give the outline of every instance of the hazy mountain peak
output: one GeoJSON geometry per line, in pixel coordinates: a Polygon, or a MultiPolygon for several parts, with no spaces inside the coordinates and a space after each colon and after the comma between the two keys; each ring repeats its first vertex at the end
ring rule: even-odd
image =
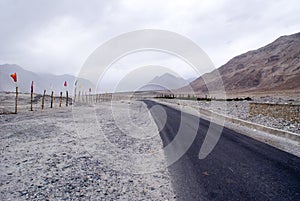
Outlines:
{"type": "Polygon", "coordinates": [[[157,76],[148,83],[148,85],[155,85],[160,86],[165,89],[174,89],[182,87],[188,84],[188,82],[182,78],[176,76],[169,73],[166,73],[160,76],[157,76]]]}

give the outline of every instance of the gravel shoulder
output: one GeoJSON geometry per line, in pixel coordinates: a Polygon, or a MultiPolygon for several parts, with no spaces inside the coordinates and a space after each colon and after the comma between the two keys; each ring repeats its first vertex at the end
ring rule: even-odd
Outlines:
{"type": "MultiPolygon", "coordinates": [[[[199,116],[209,121],[213,121],[228,128],[244,134],[259,141],[263,142],[272,146],[300,157],[300,146],[299,142],[282,137],[273,135],[269,133],[263,132],[230,122],[217,120],[210,117],[204,115],[199,112],[196,108],[202,108],[217,113],[231,117],[236,118],[244,119],[239,116],[241,115],[245,115],[245,112],[242,110],[238,112],[235,111],[230,113],[231,115],[228,114],[232,106],[227,108],[227,103],[223,102],[216,102],[211,105],[211,104],[204,102],[202,104],[207,104],[205,108],[200,102],[200,105],[196,101],[184,100],[180,100],[158,99],[153,100],[156,101],[187,113],[197,116],[199,116]],[[221,108],[219,109],[213,109],[211,108],[221,108]],[[233,113],[239,114],[235,116],[233,113]]],[[[245,120],[266,126],[267,125],[262,124],[260,120],[255,122],[246,118],[245,120]]],[[[240,104],[246,104],[243,102],[240,104]]]]}
{"type": "MultiPolygon", "coordinates": [[[[174,104],[179,104],[187,106],[193,106],[212,111],[213,112],[231,117],[240,119],[244,120],[265,126],[282,130],[288,131],[294,133],[300,134],[300,123],[296,123],[285,120],[281,118],[274,118],[261,115],[253,116],[249,115],[249,101],[208,101],[210,102],[204,101],[187,100],[173,99],[160,99],[161,101],[174,104]]],[[[270,102],[269,99],[258,99],[254,102],[270,102]]],[[[276,102],[272,98],[271,100],[276,103],[287,103],[282,100],[276,102]]],[[[154,99],[157,100],[159,99],[154,99]]]]}
{"type": "Polygon", "coordinates": [[[165,159],[162,150],[162,143],[159,137],[157,128],[143,102],[137,101],[116,101],[111,104],[107,103],[95,106],[77,106],[66,108],[46,109],[42,111],[35,108],[35,111],[31,112],[26,109],[22,110],[16,115],[0,115],[0,152],[1,156],[0,171],[0,200],[60,200],[64,199],[73,200],[175,200],[176,196],[173,190],[168,170],[164,167],[165,159]],[[132,119],[132,124],[128,124],[128,118],[132,119]]]}

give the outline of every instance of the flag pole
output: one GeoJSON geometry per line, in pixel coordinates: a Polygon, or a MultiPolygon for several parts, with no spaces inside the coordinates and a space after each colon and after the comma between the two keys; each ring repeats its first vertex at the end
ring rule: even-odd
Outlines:
{"type": "Polygon", "coordinates": [[[64,82],[64,87],[66,87],[66,107],[68,107],[68,94],[67,81],[64,82]]]}
{"type": "Polygon", "coordinates": [[[15,114],[17,114],[17,110],[18,100],[18,86],[16,86],[16,93],[15,106],[15,114]]]}
{"type": "Polygon", "coordinates": [[[68,90],[66,90],[66,107],[68,107],[68,90]]]}
{"type": "Polygon", "coordinates": [[[59,107],[63,106],[62,105],[62,98],[63,92],[60,92],[60,100],[59,107]]]}
{"type": "Polygon", "coordinates": [[[33,111],[33,82],[32,80],[31,87],[31,102],[30,111],[33,111]]]}
{"type": "Polygon", "coordinates": [[[33,93],[31,91],[31,102],[30,111],[33,111],[33,93]]]}
{"type": "Polygon", "coordinates": [[[53,101],[54,97],[53,99],[54,92],[52,90],[51,95],[51,99],[50,108],[53,108],[53,101]]]}
{"type": "Polygon", "coordinates": [[[18,91],[17,78],[17,74],[15,73],[11,74],[10,76],[13,80],[15,82],[16,90],[15,107],[15,114],[17,114],[17,110],[18,98],[18,91]]]}
{"type": "Polygon", "coordinates": [[[54,96],[53,85],[54,84],[50,83],[51,94],[50,99],[50,108],[53,108],[54,96]]]}
{"type": "Polygon", "coordinates": [[[46,91],[45,89],[43,94],[42,101],[42,109],[44,109],[44,104],[46,91]]]}

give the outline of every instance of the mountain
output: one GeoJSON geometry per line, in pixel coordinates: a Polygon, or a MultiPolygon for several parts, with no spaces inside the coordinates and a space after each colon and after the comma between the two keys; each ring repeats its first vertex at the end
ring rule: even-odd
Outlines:
{"type": "MultiPolygon", "coordinates": [[[[62,75],[42,74],[34,73],[30,71],[26,70],[19,66],[14,64],[5,64],[0,66],[0,91],[15,91],[15,84],[10,76],[11,74],[16,72],[17,74],[18,85],[19,91],[25,93],[29,93],[30,91],[31,82],[34,81],[34,92],[42,94],[45,88],[47,92],[51,91],[51,85],[53,90],[57,95],[61,91],[65,91],[67,88],[71,95],[72,94],[75,81],[77,79],[75,76],[67,75],[62,75]],[[64,82],[67,81],[67,87],[64,87],[64,82]]],[[[79,82],[80,86],[84,86],[81,89],[87,91],[87,89],[94,86],[92,83],[84,79],[80,79],[79,82]]]]}
{"type": "Polygon", "coordinates": [[[197,77],[194,77],[187,79],[187,82],[190,83],[197,79],[197,77]]]}
{"type": "MultiPolygon", "coordinates": [[[[220,80],[217,75],[218,73],[222,79],[226,93],[254,93],[256,92],[277,93],[281,91],[295,93],[295,91],[300,91],[300,33],[296,33],[296,34],[280,37],[273,42],[261,48],[240,55],[235,57],[219,68],[198,78],[194,81],[190,83],[191,88],[198,93],[207,93],[208,91],[205,82],[211,89],[216,90],[220,80]]],[[[187,91],[189,87],[185,87],[178,90],[179,91],[187,91]]]]}
{"type": "Polygon", "coordinates": [[[184,86],[188,84],[188,81],[184,80],[183,78],[177,77],[169,73],[162,74],[164,75],[154,77],[147,85],[143,87],[145,91],[146,90],[161,90],[168,89],[168,90],[172,89],[176,89],[184,86]]]}

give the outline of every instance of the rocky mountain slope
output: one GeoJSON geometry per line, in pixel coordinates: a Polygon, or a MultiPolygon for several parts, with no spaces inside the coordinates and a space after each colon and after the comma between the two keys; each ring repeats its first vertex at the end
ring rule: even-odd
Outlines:
{"type": "MultiPolygon", "coordinates": [[[[209,73],[205,74],[194,81],[190,85],[195,92],[199,93],[204,92],[208,92],[207,85],[209,89],[217,90],[220,85],[220,79],[216,76],[218,72],[222,79],[224,87],[227,93],[241,93],[246,92],[250,93],[257,92],[263,92],[274,93],[280,91],[291,91],[291,93],[295,93],[295,91],[300,91],[300,33],[287,36],[283,36],[271,43],[261,48],[243,54],[235,57],[219,68],[209,73]]],[[[188,89],[188,87],[184,87],[178,91],[184,91],[188,89]]]]}

